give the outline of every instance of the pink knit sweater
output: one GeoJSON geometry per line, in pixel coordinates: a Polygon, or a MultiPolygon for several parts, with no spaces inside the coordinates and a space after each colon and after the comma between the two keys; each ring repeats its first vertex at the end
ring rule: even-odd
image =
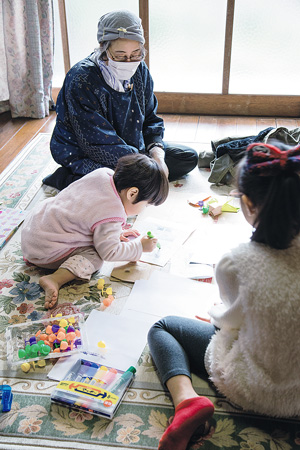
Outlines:
{"type": "Polygon", "coordinates": [[[142,246],[140,240],[135,240],[128,242],[120,242],[120,235],[126,222],[126,213],[120,197],[117,192],[113,181],[113,170],[106,168],[101,168],[94,171],[73,183],[53,198],[47,199],[37,205],[28,215],[23,223],[21,231],[21,244],[24,259],[36,265],[52,263],[66,256],[78,247],[91,246],[95,247],[101,259],[110,261],[139,260],[142,253],[142,246]],[[94,239],[94,233],[97,228],[97,243],[94,239]],[[101,231],[103,227],[103,238],[101,231]]]}

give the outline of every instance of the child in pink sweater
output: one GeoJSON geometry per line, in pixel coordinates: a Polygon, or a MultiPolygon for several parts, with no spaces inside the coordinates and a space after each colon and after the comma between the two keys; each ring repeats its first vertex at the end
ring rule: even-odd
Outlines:
{"type": "Polygon", "coordinates": [[[125,237],[131,235],[136,237],[139,233],[133,230],[122,234],[122,230],[126,223],[127,216],[138,215],[148,204],[159,205],[166,200],[169,189],[168,180],[163,170],[155,160],[143,154],[133,154],[119,159],[115,172],[108,168],[99,168],[75,182],[54,197],[45,200],[36,206],[26,218],[22,226],[21,243],[24,260],[39,267],[55,270],[53,274],[42,276],[39,281],[40,285],[45,291],[45,308],[53,308],[57,303],[59,289],[66,283],[76,279],[89,280],[92,274],[100,269],[104,261],[138,261],[143,252],[152,252],[156,247],[157,239],[150,239],[146,236],[130,241],[125,237]]]}

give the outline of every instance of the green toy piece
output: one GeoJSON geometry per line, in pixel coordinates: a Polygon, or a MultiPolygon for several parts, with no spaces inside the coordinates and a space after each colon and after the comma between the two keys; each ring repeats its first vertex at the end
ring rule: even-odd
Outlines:
{"type": "Polygon", "coordinates": [[[26,353],[24,349],[19,349],[18,351],[18,355],[20,359],[25,359],[26,357],[26,353]]]}

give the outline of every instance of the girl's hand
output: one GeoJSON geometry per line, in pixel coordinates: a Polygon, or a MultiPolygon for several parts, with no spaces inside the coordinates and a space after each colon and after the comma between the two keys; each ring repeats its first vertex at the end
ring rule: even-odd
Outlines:
{"type": "Polygon", "coordinates": [[[146,236],[145,236],[141,238],[142,248],[143,246],[143,252],[151,252],[156,248],[158,240],[157,238],[150,238],[146,236]]]}
{"type": "Polygon", "coordinates": [[[123,231],[120,236],[120,241],[125,242],[129,242],[127,241],[131,240],[126,237],[131,236],[132,238],[136,238],[141,235],[140,234],[137,230],[132,229],[128,229],[123,231]]]}

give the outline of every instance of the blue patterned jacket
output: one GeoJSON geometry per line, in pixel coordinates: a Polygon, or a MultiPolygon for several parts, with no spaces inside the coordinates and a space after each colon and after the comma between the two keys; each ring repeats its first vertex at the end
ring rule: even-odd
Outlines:
{"type": "Polygon", "coordinates": [[[52,155],[55,161],[61,165],[69,168],[75,174],[84,175],[100,167],[108,167],[114,169],[119,158],[124,155],[139,152],[144,153],[148,145],[155,142],[162,143],[164,128],[163,120],[156,115],[157,107],[157,100],[153,92],[153,80],[145,63],[141,62],[131,80],[133,85],[132,90],[125,92],[117,92],[107,85],[103,78],[99,68],[89,56],[72,67],[66,76],[63,86],[58,95],[56,108],[57,118],[50,145],[52,155]]]}

